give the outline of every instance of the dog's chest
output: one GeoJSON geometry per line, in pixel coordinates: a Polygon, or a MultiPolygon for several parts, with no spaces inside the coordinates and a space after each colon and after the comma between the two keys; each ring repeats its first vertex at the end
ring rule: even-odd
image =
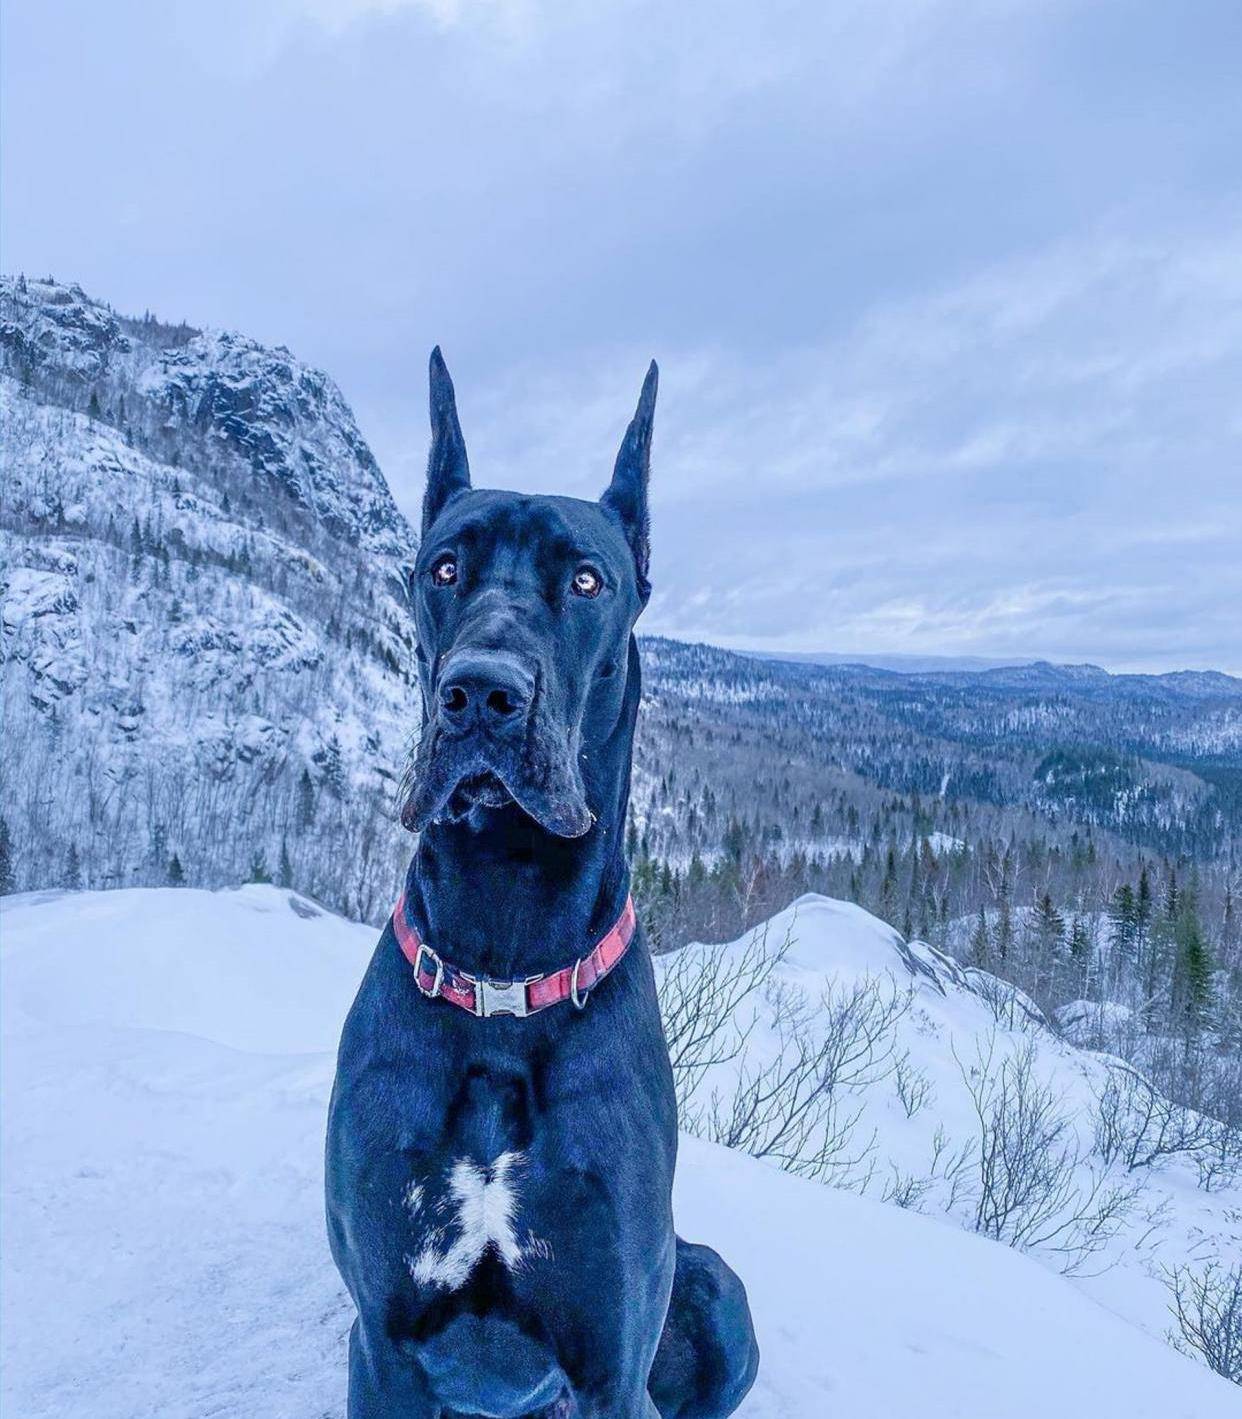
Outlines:
{"type": "Polygon", "coordinates": [[[455,1290],[466,1284],[477,1266],[489,1255],[512,1273],[551,1256],[551,1244],[531,1227],[541,1209],[529,1159],[520,1152],[505,1151],[488,1164],[468,1157],[458,1157],[441,1166],[418,1170],[406,1186],[401,1201],[408,1222],[411,1245],[404,1259],[412,1279],[422,1286],[455,1290]]]}

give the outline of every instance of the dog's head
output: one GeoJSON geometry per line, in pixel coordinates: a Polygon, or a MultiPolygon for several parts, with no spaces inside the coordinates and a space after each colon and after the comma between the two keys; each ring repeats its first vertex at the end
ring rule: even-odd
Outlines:
{"type": "Polygon", "coordinates": [[[615,731],[626,677],[631,631],[649,596],[647,482],[658,368],[651,364],[609,485],[599,502],[473,488],[451,380],[437,347],[430,361],[431,444],[419,555],[410,572],[425,720],[401,821],[411,830],[515,804],[550,833],[571,839],[587,833],[594,817],[580,765],[615,731]]]}

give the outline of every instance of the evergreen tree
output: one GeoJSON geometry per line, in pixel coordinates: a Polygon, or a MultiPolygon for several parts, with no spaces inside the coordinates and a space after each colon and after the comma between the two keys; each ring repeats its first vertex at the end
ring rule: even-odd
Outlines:
{"type": "Polygon", "coordinates": [[[315,791],[313,781],[308,770],[304,767],[298,784],[296,817],[297,825],[300,830],[306,830],[313,824],[315,816],[315,791]]]}
{"type": "Polygon", "coordinates": [[[261,853],[257,849],[252,858],[248,883],[268,884],[272,881],[271,876],[261,853]]]}
{"type": "Polygon", "coordinates": [[[182,864],[177,853],[174,852],[169,858],[167,866],[167,880],[169,885],[176,887],[183,886],[185,881],[185,876],[182,864]]]}
{"type": "Polygon", "coordinates": [[[1007,896],[1001,897],[997,926],[995,931],[994,942],[997,955],[1002,962],[1008,960],[1014,943],[1014,930],[1011,912],[1007,896]]]}
{"type": "Polygon", "coordinates": [[[1033,920],[1036,939],[1041,955],[1045,958],[1059,954],[1064,942],[1066,928],[1064,918],[1053,904],[1050,893],[1045,892],[1036,907],[1033,920]]]}
{"type": "Polygon", "coordinates": [[[1084,919],[1076,913],[1072,922],[1069,940],[1069,951],[1071,959],[1081,964],[1085,970],[1089,961],[1091,950],[1091,940],[1084,919]]]}
{"type": "Polygon", "coordinates": [[[1174,933],[1175,960],[1174,967],[1174,1006],[1177,1023],[1189,1039],[1198,1034],[1207,1022],[1212,1000],[1212,964],[1211,951],[1201,927],[1193,892],[1182,891],[1174,933]]]}
{"type": "Polygon", "coordinates": [[[79,853],[75,842],[71,842],[67,854],[65,870],[65,886],[71,890],[79,890],[82,885],[81,863],[79,853]]]}
{"type": "Polygon", "coordinates": [[[1145,863],[1141,868],[1135,902],[1136,944],[1140,957],[1144,949],[1154,912],[1154,905],[1148,869],[1145,863]]]}
{"type": "Polygon", "coordinates": [[[284,888],[291,888],[293,884],[293,870],[288,851],[286,838],[282,835],[278,874],[279,885],[284,888]]]}
{"type": "Polygon", "coordinates": [[[324,785],[337,798],[343,797],[345,786],[345,773],[340,742],[338,736],[334,733],[318,757],[324,785]]]}
{"type": "Polygon", "coordinates": [[[1116,889],[1109,909],[1110,931],[1110,943],[1112,948],[1114,970],[1119,971],[1125,962],[1132,959],[1134,955],[1136,920],[1136,904],[1133,890],[1127,882],[1116,889]]]}
{"type": "Polygon", "coordinates": [[[4,818],[0,816],[0,896],[12,894],[15,890],[15,876],[13,852],[8,826],[4,818]]]}
{"type": "Polygon", "coordinates": [[[986,968],[991,952],[991,937],[984,909],[980,907],[978,918],[971,938],[970,949],[972,963],[981,968],[986,968]]]}

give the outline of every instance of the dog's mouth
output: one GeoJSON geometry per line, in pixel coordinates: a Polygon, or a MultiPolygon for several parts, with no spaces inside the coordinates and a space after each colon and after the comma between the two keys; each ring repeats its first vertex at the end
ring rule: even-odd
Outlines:
{"type": "Polygon", "coordinates": [[[446,808],[452,818],[465,818],[472,810],[480,808],[499,808],[514,801],[512,795],[498,775],[489,769],[468,775],[459,782],[447,801],[446,808]]]}
{"type": "Polygon", "coordinates": [[[431,824],[465,821],[480,812],[516,807],[552,834],[569,838],[582,836],[595,820],[587,805],[576,758],[565,735],[557,736],[535,720],[522,744],[501,743],[483,736],[447,734],[435,719],[426,725],[414,759],[407,772],[401,822],[408,830],[421,832],[431,824]]]}

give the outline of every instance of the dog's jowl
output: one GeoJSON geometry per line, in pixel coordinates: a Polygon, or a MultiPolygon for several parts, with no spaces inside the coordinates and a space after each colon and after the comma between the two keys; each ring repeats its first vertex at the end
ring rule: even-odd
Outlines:
{"type": "Polygon", "coordinates": [[[350,1012],[342,1037],[327,1140],[327,1214],[333,1254],[358,1309],[349,1344],[349,1419],[449,1419],[453,1416],[634,1416],[721,1419],[737,1406],[753,1381],[758,1359],[743,1285],[711,1249],[682,1242],[672,1231],[671,1194],[677,1139],[676,1104],[649,953],[629,897],[624,835],[640,677],[633,627],[649,596],[647,482],[656,386],[653,364],[601,501],[473,489],[451,381],[437,350],[431,360],[432,442],[420,549],[409,574],[422,695],[422,730],[401,817],[418,838],[404,887],[350,1012]]]}

